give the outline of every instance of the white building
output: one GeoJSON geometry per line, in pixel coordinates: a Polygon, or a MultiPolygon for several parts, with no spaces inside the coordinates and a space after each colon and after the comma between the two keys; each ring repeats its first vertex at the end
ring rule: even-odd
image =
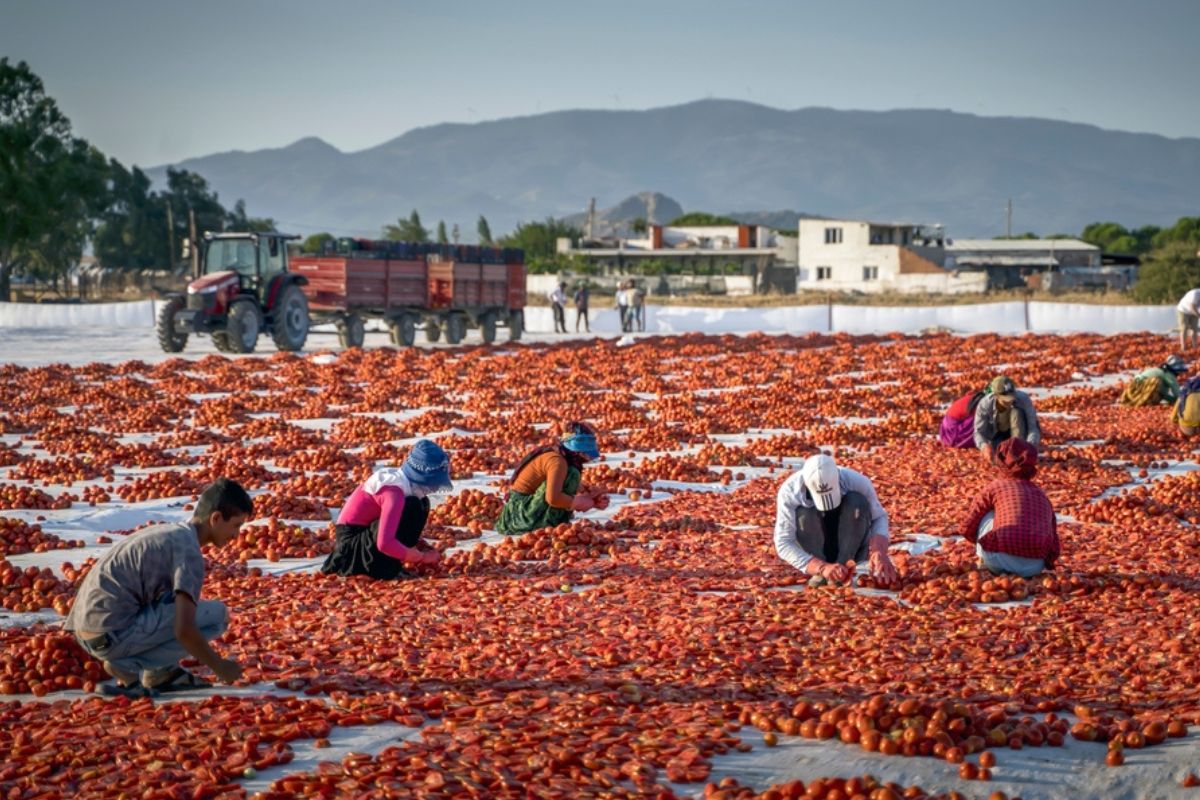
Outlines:
{"type": "Polygon", "coordinates": [[[943,267],[946,243],[942,226],[846,220],[800,219],[798,227],[797,268],[797,291],[922,292],[977,292],[985,289],[986,277],[975,274],[959,275],[943,267]]]}

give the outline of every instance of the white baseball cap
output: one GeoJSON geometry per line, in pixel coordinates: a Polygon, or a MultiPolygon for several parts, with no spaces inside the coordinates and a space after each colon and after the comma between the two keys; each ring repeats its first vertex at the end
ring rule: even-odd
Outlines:
{"type": "Polygon", "coordinates": [[[838,468],[833,458],[825,453],[807,458],[801,469],[802,479],[814,502],[815,507],[821,511],[829,511],[837,507],[842,500],[838,468]]]}

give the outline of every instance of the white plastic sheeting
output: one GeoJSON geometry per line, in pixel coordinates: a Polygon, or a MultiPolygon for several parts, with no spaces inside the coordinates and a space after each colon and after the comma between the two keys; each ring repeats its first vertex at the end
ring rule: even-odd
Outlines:
{"type": "MultiPolygon", "coordinates": [[[[646,331],[653,333],[706,333],[785,332],[794,334],[840,332],[859,334],[898,332],[914,333],[941,328],[960,333],[1093,332],[1104,334],[1145,331],[1168,332],[1175,326],[1173,306],[1119,306],[1019,301],[965,305],[894,307],[849,305],[815,305],[756,308],[710,308],[675,306],[646,306],[646,331]]],[[[526,308],[526,328],[532,332],[548,333],[553,331],[552,311],[547,307],[526,308]]],[[[620,332],[616,310],[605,309],[592,311],[592,331],[607,334],[620,332]]],[[[574,333],[574,309],[566,309],[567,330],[574,333]]]]}
{"type": "Polygon", "coordinates": [[[68,327],[154,327],[157,307],[156,301],[143,301],[112,303],[80,304],[0,303],[0,327],[7,328],[68,327]]]}
{"type": "MultiPolygon", "coordinates": [[[[1175,326],[1174,306],[1127,306],[1058,303],[1032,301],[922,307],[913,306],[807,305],[754,308],[719,308],[646,305],[646,332],[663,334],[682,333],[713,333],[782,332],[800,334],[815,332],[876,333],[916,333],[938,327],[961,333],[1092,332],[1107,334],[1144,331],[1170,332],[1175,326]]],[[[0,303],[0,328],[75,328],[80,327],[153,328],[158,302],[152,301],[100,304],[40,304],[0,303]]],[[[526,329],[536,333],[551,333],[554,329],[551,308],[540,306],[525,308],[526,329]]],[[[594,333],[613,334],[621,332],[616,309],[604,308],[591,311],[591,328],[594,333]]],[[[566,308],[567,331],[575,332],[575,309],[566,308]]]]}
{"type": "Polygon", "coordinates": [[[1176,328],[1175,306],[1092,305],[1045,302],[1030,302],[1029,307],[1030,329],[1038,331],[1073,332],[1099,331],[1104,332],[1153,331],[1169,331],[1176,328]]]}

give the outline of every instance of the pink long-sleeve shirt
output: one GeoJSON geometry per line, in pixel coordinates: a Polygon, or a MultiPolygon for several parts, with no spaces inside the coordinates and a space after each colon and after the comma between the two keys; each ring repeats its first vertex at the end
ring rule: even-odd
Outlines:
{"type": "Polygon", "coordinates": [[[402,561],[409,560],[415,549],[406,547],[394,535],[402,515],[406,495],[398,485],[385,485],[375,494],[370,493],[362,485],[356,488],[340,512],[336,524],[357,525],[368,525],[379,519],[376,547],[379,551],[392,558],[402,561]]]}

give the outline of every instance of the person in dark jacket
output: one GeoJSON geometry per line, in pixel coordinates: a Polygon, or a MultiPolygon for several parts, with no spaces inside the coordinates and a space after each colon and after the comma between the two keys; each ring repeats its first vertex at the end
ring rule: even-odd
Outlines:
{"type": "Polygon", "coordinates": [[[1006,376],[997,376],[990,384],[991,393],[980,400],[976,407],[974,419],[974,442],[990,461],[994,448],[1001,442],[1010,438],[1019,438],[1039,449],[1041,441],[1041,433],[1037,415],[1032,402],[1027,394],[1016,389],[1012,380],[1006,376]]]}

